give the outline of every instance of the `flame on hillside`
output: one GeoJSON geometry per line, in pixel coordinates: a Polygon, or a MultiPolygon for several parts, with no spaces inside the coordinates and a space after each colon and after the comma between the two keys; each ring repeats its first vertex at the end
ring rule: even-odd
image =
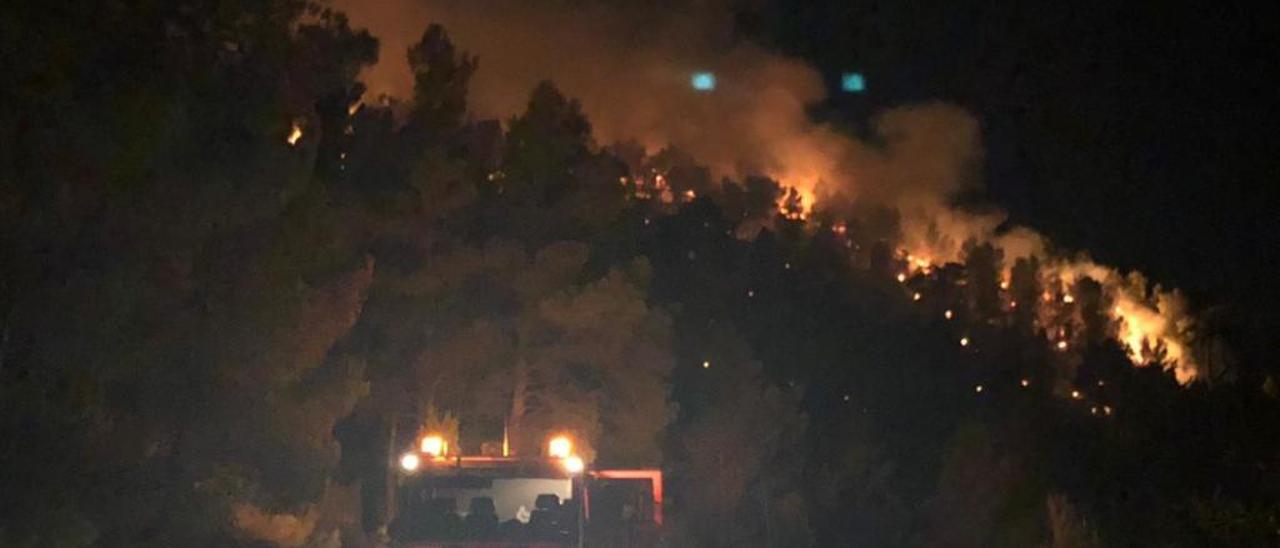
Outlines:
{"type": "MultiPolygon", "coordinates": [[[[872,116],[859,136],[812,119],[808,107],[821,102],[828,91],[820,72],[804,62],[742,42],[725,42],[737,19],[720,2],[699,3],[700,9],[673,12],[634,2],[628,11],[615,4],[553,6],[516,0],[457,2],[446,0],[399,0],[377,3],[338,0],[357,26],[368,25],[384,42],[384,51],[406,51],[430,21],[444,25],[459,46],[486,61],[469,86],[468,107],[476,116],[506,119],[526,107],[529,92],[539,81],[550,79],[568,96],[579,99],[598,143],[635,141],[651,152],[674,146],[708,169],[712,180],[761,175],[777,180],[785,192],[776,204],[782,219],[815,224],[815,211],[832,211],[824,220],[855,228],[856,207],[883,208],[898,213],[894,234],[874,235],[909,251],[903,279],[936,271],[939,266],[962,260],[966,241],[987,242],[1002,250],[1005,265],[1033,255],[1041,259],[1044,286],[1061,281],[1076,301],[1081,296],[1070,287],[1083,275],[1098,281],[1110,302],[1115,334],[1137,364],[1159,361],[1170,365],[1183,383],[1193,379],[1197,368],[1189,350],[1189,326],[1181,297],[1089,261],[1056,258],[1041,235],[1027,228],[1007,228],[1002,212],[972,212],[954,206],[958,197],[981,189],[982,131],[980,120],[959,106],[936,102],[895,107],[872,116]],[[714,70],[719,84],[714,93],[694,93],[688,86],[691,70],[714,70]],[[636,40],[635,21],[647,21],[642,40],[636,40]]],[[[712,188],[672,188],[666,173],[637,174],[625,182],[635,197],[668,209],[716,191],[712,188]]],[[[403,56],[383,55],[385,60],[365,76],[372,94],[411,95],[413,79],[403,56]]],[[[870,249],[873,242],[844,229],[839,233],[850,250],[870,249]]],[[[1078,307],[1058,292],[1040,307],[1078,307]]],[[[1004,310],[1029,309],[1032,303],[1015,304],[1005,290],[1004,310]]]]}

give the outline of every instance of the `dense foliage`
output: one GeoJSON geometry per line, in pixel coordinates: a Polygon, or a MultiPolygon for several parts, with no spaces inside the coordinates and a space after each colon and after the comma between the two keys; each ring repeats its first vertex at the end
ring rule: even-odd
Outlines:
{"type": "Polygon", "coordinates": [[[0,545],[200,546],[237,544],[362,545],[375,543],[388,450],[397,430],[447,423],[454,442],[473,452],[511,428],[517,450],[531,451],[544,428],[567,428],[591,444],[587,455],[607,466],[663,466],[672,492],[670,539],[678,545],[926,545],[930,546],[1259,545],[1280,542],[1280,407],[1274,382],[1178,385],[1157,363],[1137,368],[1110,334],[1099,297],[1086,278],[1071,289],[1079,305],[1069,309],[1043,304],[1034,259],[1006,265],[998,249],[971,241],[963,261],[899,281],[893,211],[801,217],[777,183],[760,177],[719,181],[677,149],[648,157],[633,146],[597,144],[581,108],[549,82],[531,91],[526,111],[503,123],[472,120],[465,109],[468,80],[483,65],[433,26],[407,54],[417,82],[412,99],[362,104],[358,70],[377,60],[377,41],[335,13],[301,0],[86,2],[61,7],[19,3],[0,10],[0,255],[0,545]],[[1046,344],[1043,315],[1068,313],[1080,332],[1070,350],[1046,344]],[[1013,267],[1010,288],[998,288],[1004,268],[1013,267]]]}

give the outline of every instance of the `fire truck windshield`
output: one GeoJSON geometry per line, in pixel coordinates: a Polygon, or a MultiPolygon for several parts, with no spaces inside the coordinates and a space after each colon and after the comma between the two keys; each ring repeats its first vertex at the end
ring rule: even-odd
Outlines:
{"type": "Polygon", "coordinates": [[[426,467],[415,474],[402,476],[397,491],[397,514],[392,524],[392,536],[403,542],[498,543],[544,544],[550,546],[577,545],[580,514],[579,503],[580,483],[553,463],[546,466],[513,465],[509,466],[492,466],[480,468],[450,467],[426,467]]]}

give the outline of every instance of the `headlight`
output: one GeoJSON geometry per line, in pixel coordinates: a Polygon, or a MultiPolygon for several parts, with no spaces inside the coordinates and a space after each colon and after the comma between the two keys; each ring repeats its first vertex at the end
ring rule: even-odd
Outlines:
{"type": "Polygon", "coordinates": [[[556,436],[549,441],[548,446],[548,456],[555,458],[564,458],[569,457],[572,452],[572,441],[566,436],[556,436]]]}
{"type": "Polygon", "coordinates": [[[400,465],[403,470],[407,472],[412,472],[418,469],[420,465],[420,458],[415,453],[407,453],[402,456],[400,460],[400,465]]]}
{"type": "Polygon", "coordinates": [[[438,457],[444,455],[444,441],[442,437],[437,435],[431,435],[423,438],[420,445],[421,447],[421,452],[430,455],[434,457],[438,457]]]}
{"type": "Polygon", "coordinates": [[[574,456],[570,456],[562,459],[562,464],[567,472],[571,474],[580,474],[585,468],[585,463],[580,457],[574,456]]]}

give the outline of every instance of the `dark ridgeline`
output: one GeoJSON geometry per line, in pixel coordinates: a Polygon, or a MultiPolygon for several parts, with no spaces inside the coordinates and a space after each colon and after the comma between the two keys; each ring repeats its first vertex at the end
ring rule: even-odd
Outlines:
{"type": "Polygon", "coordinates": [[[4,72],[0,124],[0,545],[187,546],[371,542],[383,520],[389,425],[445,411],[462,446],[473,453],[511,426],[517,451],[533,451],[539,428],[568,427],[581,434],[596,462],[619,467],[661,465],[669,476],[669,538],[675,545],[953,545],[957,546],[1264,545],[1276,543],[1279,386],[1260,364],[1222,359],[1235,373],[1181,388],[1158,362],[1135,368],[1118,342],[1095,282],[1079,281],[1076,307],[1042,303],[1036,262],[1009,263],[990,245],[968,243],[964,261],[895,280],[901,269],[894,212],[779,212],[788,192],[764,177],[715,183],[696,159],[672,149],[650,157],[627,146],[601,147],[578,103],[547,83],[532,90],[526,111],[504,124],[468,119],[465,98],[471,74],[483,68],[435,26],[408,53],[417,86],[412,100],[358,103],[358,72],[377,58],[376,40],[316,6],[281,0],[246,4],[89,2],[60,8],[21,3],[0,10],[4,72]],[[1071,333],[1045,333],[1042,315],[1070,316],[1071,333]],[[1013,268],[1009,289],[999,289],[1003,268],[1013,268]]]}

